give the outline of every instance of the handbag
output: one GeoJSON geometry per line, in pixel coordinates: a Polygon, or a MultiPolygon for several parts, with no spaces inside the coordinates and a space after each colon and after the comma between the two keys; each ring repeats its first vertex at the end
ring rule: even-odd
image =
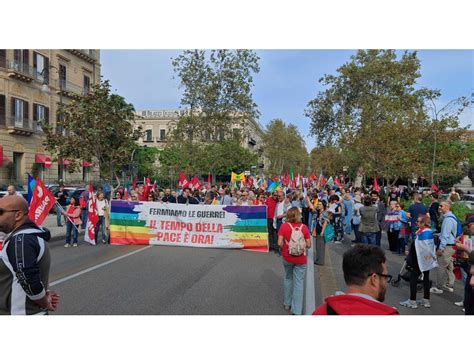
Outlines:
{"type": "Polygon", "coordinates": [[[330,222],[326,227],[323,233],[324,242],[327,243],[333,240],[334,240],[335,234],[334,228],[332,224],[330,222]]]}

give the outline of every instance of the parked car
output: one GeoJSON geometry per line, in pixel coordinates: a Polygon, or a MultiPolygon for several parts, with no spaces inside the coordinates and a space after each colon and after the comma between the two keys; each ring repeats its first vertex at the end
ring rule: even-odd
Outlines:
{"type": "MultiPolygon", "coordinates": [[[[67,202],[69,203],[69,198],[71,197],[75,197],[78,202],[81,195],[85,190],[86,189],[82,187],[70,186],[65,186],[64,190],[67,192],[68,196],[67,202]]],[[[50,191],[56,198],[58,197],[59,189],[59,185],[49,185],[47,186],[50,191]]],[[[50,210],[50,214],[55,212],[55,208],[54,208],[50,210]]]]}
{"type": "Polygon", "coordinates": [[[474,209],[474,194],[463,194],[460,201],[464,204],[471,209],[474,209]]]}

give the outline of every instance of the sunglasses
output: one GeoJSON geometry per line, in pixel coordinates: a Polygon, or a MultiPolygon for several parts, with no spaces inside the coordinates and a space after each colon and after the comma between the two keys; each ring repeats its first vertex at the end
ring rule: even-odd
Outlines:
{"type": "Polygon", "coordinates": [[[375,272],[368,275],[369,278],[372,274],[375,274],[386,279],[387,282],[390,283],[393,277],[392,275],[386,274],[375,272]]]}
{"type": "Polygon", "coordinates": [[[17,212],[22,210],[8,210],[1,208],[0,209],[0,216],[1,216],[6,212],[17,212]]]}

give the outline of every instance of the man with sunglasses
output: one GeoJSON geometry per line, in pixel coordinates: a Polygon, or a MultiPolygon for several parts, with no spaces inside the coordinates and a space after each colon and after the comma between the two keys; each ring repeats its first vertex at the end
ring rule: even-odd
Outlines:
{"type": "Polygon", "coordinates": [[[47,243],[51,236],[49,231],[39,227],[28,218],[28,206],[26,200],[19,196],[6,196],[0,200],[0,231],[8,234],[4,242],[0,262],[0,314],[6,315],[45,314],[56,309],[59,302],[59,296],[54,292],[48,290],[48,284],[50,264],[50,255],[47,243]]]}
{"type": "Polygon", "coordinates": [[[338,292],[333,296],[326,297],[324,304],[320,306],[314,311],[313,315],[394,315],[398,314],[396,308],[383,304],[387,287],[392,277],[388,273],[385,254],[383,250],[379,247],[374,245],[357,244],[345,252],[343,258],[343,266],[344,278],[347,288],[346,293],[338,292]]]}

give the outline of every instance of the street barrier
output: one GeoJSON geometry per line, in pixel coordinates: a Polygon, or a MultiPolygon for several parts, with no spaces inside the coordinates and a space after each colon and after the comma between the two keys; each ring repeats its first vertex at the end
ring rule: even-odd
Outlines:
{"type": "Polygon", "coordinates": [[[111,200],[111,207],[110,222],[111,244],[119,244],[154,245],[213,248],[243,249],[264,252],[268,252],[268,238],[266,214],[266,206],[194,205],[154,202],[142,202],[111,200]]]}

